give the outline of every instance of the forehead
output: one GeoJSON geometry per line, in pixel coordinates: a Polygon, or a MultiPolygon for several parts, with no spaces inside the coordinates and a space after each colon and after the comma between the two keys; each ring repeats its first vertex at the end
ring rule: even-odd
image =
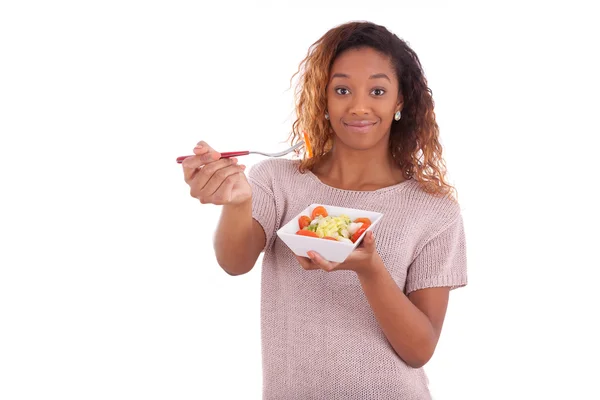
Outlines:
{"type": "Polygon", "coordinates": [[[334,62],[331,69],[331,76],[336,73],[348,74],[351,78],[367,78],[372,75],[380,73],[384,73],[392,79],[396,78],[394,69],[390,57],[387,56],[371,48],[365,47],[366,48],[351,49],[344,52],[337,57],[334,62]]]}

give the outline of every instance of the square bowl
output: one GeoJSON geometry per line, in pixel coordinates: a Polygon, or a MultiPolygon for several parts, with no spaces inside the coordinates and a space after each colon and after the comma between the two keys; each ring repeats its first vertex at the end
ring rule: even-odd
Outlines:
{"type": "Polygon", "coordinates": [[[383,214],[376,212],[358,209],[341,207],[322,204],[312,204],[289,221],[277,231],[277,235],[290,249],[294,254],[304,257],[308,257],[307,252],[314,251],[330,262],[343,262],[348,256],[362,241],[366,233],[371,230],[377,225],[383,216],[383,214]],[[333,216],[346,215],[353,220],[357,218],[370,218],[371,224],[354,243],[350,243],[306,236],[298,235],[295,233],[300,229],[298,219],[303,215],[310,216],[312,212],[318,206],[323,206],[327,211],[328,215],[333,216]]]}

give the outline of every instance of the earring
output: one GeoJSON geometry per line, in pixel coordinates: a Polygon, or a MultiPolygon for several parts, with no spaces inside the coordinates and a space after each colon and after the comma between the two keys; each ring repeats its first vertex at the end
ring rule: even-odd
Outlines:
{"type": "Polygon", "coordinates": [[[394,116],[395,121],[399,121],[401,118],[401,112],[399,111],[397,111],[394,116]]]}
{"type": "Polygon", "coordinates": [[[329,120],[329,116],[328,112],[325,112],[325,119],[328,120],[329,120]]]}

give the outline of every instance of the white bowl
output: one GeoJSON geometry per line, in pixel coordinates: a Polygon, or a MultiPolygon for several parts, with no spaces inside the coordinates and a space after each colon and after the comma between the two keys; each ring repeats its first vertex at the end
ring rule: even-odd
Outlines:
{"type": "Polygon", "coordinates": [[[348,256],[360,243],[363,239],[366,233],[371,230],[380,221],[383,216],[381,213],[357,209],[340,207],[322,204],[312,204],[289,221],[277,231],[277,236],[291,249],[294,254],[304,257],[308,257],[307,251],[315,251],[328,261],[342,263],[348,256]],[[358,239],[355,243],[350,243],[319,238],[297,235],[296,233],[300,228],[298,222],[299,217],[303,215],[311,216],[313,209],[318,206],[323,206],[331,216],[338,216],[343,214],[349,216],[352,220],[363,217],[371,219],[371,224],[368,228],[358,239]]]}

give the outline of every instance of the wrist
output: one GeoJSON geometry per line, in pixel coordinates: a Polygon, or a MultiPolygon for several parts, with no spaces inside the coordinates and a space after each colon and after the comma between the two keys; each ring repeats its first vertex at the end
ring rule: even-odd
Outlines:
{"type": "Polygon", "coordinates": [[[228,227],[229,228],[233,229],[234,225],[238,229],[244,230],[243,229],[251,224],[252,216],[252,203],[251,199],[240,203],[230,203],[222,205],[221,218],[221,222],[226,222],[228,227]]]}
{"type": "Polygon", "coordinates": [[[252,208],[252,197],[248,197],[250,198],[244,200],[240,202],[224,204],[223,207],[230,210],[235,211],[244,211],[251,210],[252,208]]]}
{"type": "Polygon", "coordinates": [[[380,256],[376,252],[373,257],[366,267],[356,272],[358,276],[360,281],[370,281],[378,278],[388,271],[387,270],[380,256]]]}

